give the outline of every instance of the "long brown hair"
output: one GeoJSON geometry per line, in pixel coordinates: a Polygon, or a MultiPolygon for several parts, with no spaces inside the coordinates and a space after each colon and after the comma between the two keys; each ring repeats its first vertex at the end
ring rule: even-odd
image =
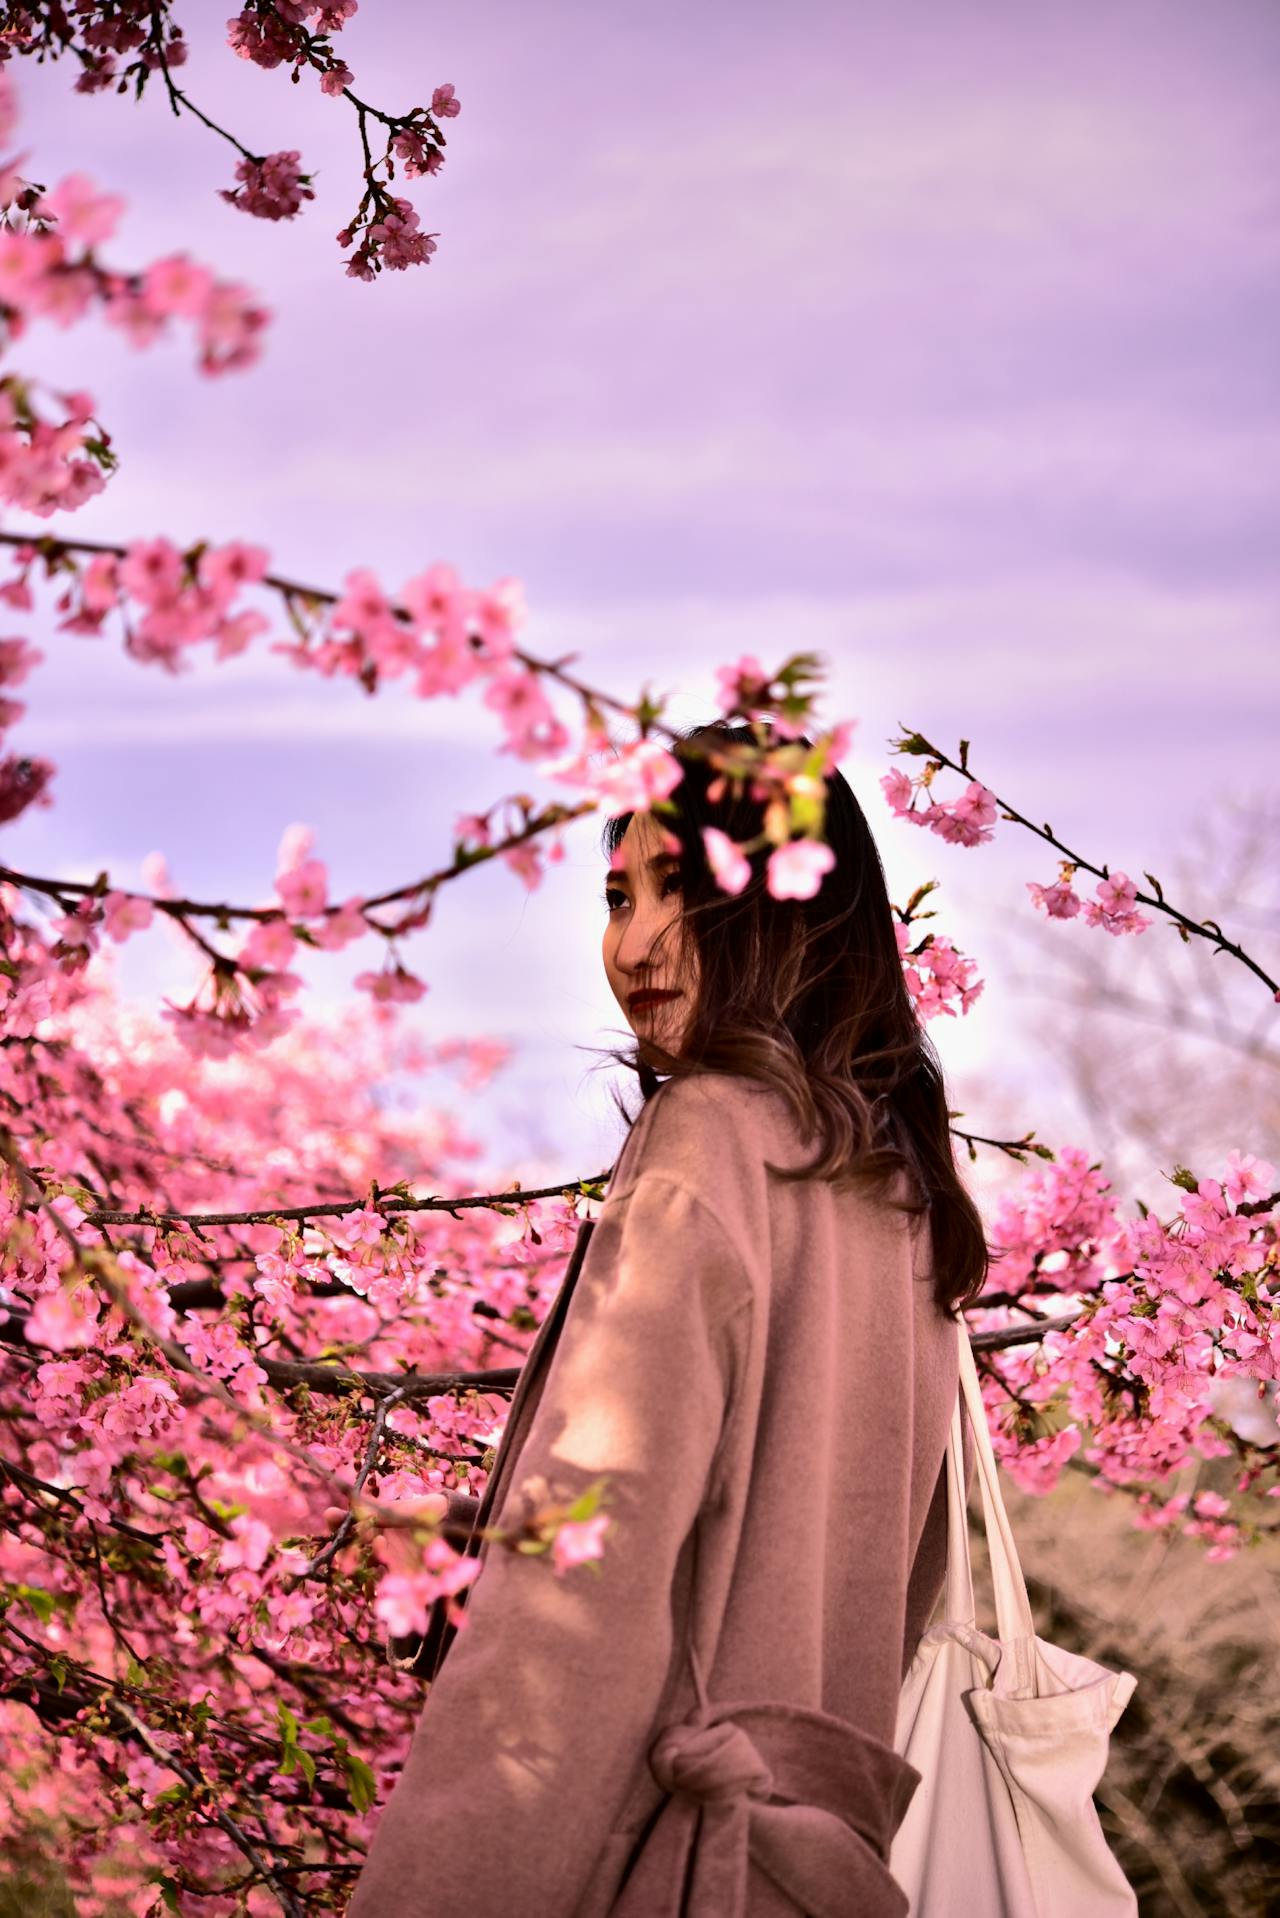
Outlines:
{"type": "MultiPolygon", "coordinates": [[[[716,773],[707,748],[773,741],[767,721],[738,725],[717,721],[690,729],[671,744],[684,775],[658,819],[678,838],[682,910],[671,926],[684,956],[697,965],[698,986],[678,1055],[646,1038],[642,1047],[603,1049],[635,1073],[645,1104],[668,1078],[713,1070],[758,1080],[782,1092],[805,1138],[820,1137],[816,1157],[800,1168],[769,1168],[779,1177],[861,1182],[904,1212],[931,1215],[934,1297],[950,1313],[977,1297],[987,1276],[989,1254],[981,1219],[955,1165],[942,1065],[916,1014],[905,980],[882,862],[861,806],[838,768],[827,772],[824,834],[837,859],[811,900],[776,899],[764,883],[769,845],[750,855],[751,879],[736,896],[719,889],[708,864],[701,828],[713,825],[741,844],[762,833],[763,805],[745,786],[724,785],[709,799],[716,773]],[[890,1198],[887,1190],[905,1168],[910,1198],[890,1198]]],[[[620,845],[633,815],[627,811],[606,821],[602,847],[611,856],[620,845]]]]}

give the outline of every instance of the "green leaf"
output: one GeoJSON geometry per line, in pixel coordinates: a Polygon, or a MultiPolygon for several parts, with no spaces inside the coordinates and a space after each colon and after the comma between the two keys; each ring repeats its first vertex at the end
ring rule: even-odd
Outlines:
{"type": "Polygon", "coordinates": [[[24,1604],[37,1615],[41,1623],[48,1625],[56,1608],[56,1600],[54,1595],[40,1588],[21,1583],[8,1588],[13,1601],[24,1604]]]}
{"type": "Polygon", "coordinates": [[[917,732],[908,732],[901,739],[889,741],[892,751],[902,754],[918,756],[927,756],[935,753],[935,749],[930,742],[917,732]]]}
{"type": "Polygon", "coordinates": [[[585,1521],[593,1516],[598,1509],[606,1486],[608,1482],[607,1478],[600,1478],[587,1488],[568,1508],[568,1517],[570,1521],[577,1522],[585,1521]]]}
{"type": "Polygon", "coordinates": [[[343,1760],[348,1782],[349,1794],[353,1809],[358,1813],[368,1810],[374,1802],[376,1794],[376,1776],[368,1764],[353,1753],[347,1752],[343,1760]]]}

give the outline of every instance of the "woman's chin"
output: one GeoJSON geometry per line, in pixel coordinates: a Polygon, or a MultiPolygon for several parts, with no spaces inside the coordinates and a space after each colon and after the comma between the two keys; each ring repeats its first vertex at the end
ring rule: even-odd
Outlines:
{"type": "Polygon", "coordinates": [[[678,1054],[681,1041],[681,1033],[679,1028],[657,1028],[640,1026],[633,1028],[641,1053],[651,1053],[654,1046],[659,1046],[673,1054],[678,1054]]]}

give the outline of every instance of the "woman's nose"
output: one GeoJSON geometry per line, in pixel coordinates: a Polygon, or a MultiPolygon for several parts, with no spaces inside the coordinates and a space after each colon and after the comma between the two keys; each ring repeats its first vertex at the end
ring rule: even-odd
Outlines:
{"type": "Polygon", "coordinates": [[[617,961],[621,969],[629,971],[656,967],[661,961],[660,952],[655,948],[661,925],[658,916],[641,908],[630,915],[618,948],[617,961]]]}

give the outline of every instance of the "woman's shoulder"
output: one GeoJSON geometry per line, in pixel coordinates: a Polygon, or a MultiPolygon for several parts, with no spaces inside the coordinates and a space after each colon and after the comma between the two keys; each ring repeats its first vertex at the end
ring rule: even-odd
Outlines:
{"type": "Polygon", "coordinates": [[[665,1177],[685,1186],[716,1208],[719,1200],[739,1209],[740,1188],[765,1183],[765,1164],[789,1129],[785,1099],[774,1088],[736,1074],[707,1070],[670,1077],[647,1100],[625,1139],[610,1187],[611,1194],[629,1190],[640,1177],[665,1177]]]}

